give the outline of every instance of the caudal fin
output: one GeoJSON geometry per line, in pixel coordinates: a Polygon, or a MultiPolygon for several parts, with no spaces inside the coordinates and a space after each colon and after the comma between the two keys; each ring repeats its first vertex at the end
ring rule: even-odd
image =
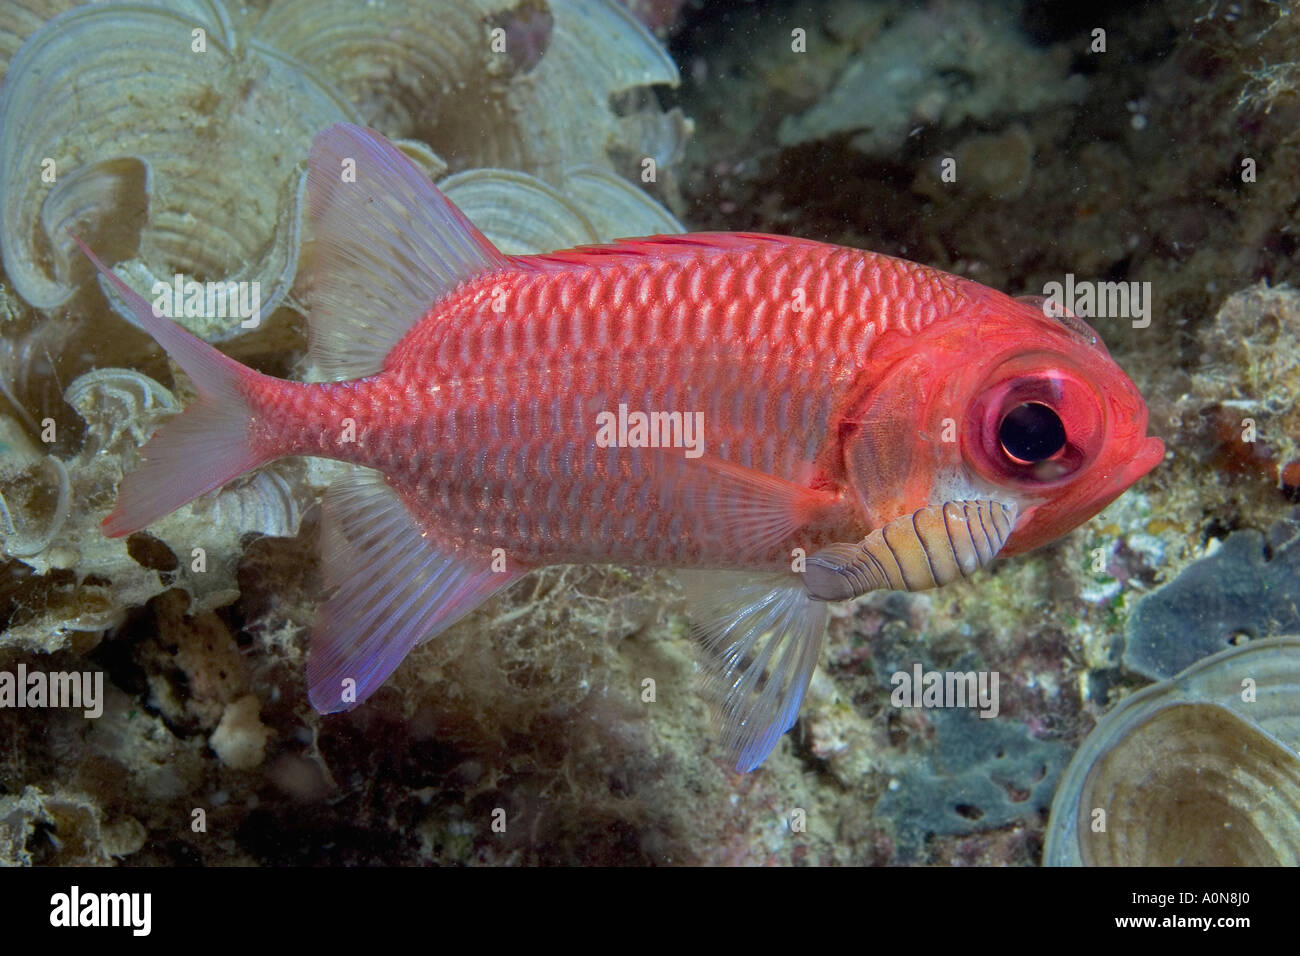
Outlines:
{"type": "Polygon", "coordinates": [[[112,538],[129,534],[168,514],[197,497],[267,461],[271,457],[257,450],[249,438],[252,415],[246,386],[260,374],[231,359],[164,316],[156,315],[151,304],[108,269],[78,237],[72,238],[130,307],[138,325],[151,335],[193,380],[200,398],[179,415],[159,428],[141,451],[142,465],[122,479],[114,509],[102,523],[103,532],[112,538]]]}

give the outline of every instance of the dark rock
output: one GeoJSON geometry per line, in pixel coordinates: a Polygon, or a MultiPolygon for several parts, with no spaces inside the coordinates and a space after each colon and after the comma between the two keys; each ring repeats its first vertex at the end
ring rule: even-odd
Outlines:
{"type": "Polygon", "coordinates": [[[1295,527],[1295,521],[1285,521],[1270,531],[1267,543],[1264,535],[1251,529],[1230,534],[1218,552],[1187,567],[1175,580],[1140,600],[1126,626],[1127,645],[1123,660],[1127,669],[1154,679],[1169,678],[1202,658],[1245,640],[1296,630],[1300,625],[1300,535],[1283,533],[1295,527]]]}

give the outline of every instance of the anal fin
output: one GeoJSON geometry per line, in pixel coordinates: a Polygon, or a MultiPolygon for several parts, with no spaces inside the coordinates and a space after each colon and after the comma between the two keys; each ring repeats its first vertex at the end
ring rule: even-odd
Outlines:
{"type": "Polygon", "coordinates": [[[326,583],[337,590],[320,608],[306,669],[311,703],[321,713],[350,710],[368,698],[397,667],[414,646],[442,632],[494,594],[522,577],[528,569],[494,573],[486,559],[447,552],[425,534],[397,493],[379,473],[361,469],[335,483],[326,491],[322,532],[322,556],[326,583]]]}

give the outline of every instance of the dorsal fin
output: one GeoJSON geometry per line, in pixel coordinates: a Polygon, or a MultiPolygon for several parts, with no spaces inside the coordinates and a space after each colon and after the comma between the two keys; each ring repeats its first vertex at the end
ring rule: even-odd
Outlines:
{"type": "Polygon", "coordinates": [[[723,252],[735,250],[750,250],[759,246],[796,246],[822,245],[811,240],[757,233],[699,233],[672,234],[621,240],[612,243],[582,246],[540,255],[527,256],[528,265],[565,267],[573,265],[586,265],[590,266],[613,265],[650,256],[657,258],[692,258],[711,252],[723,252]]]}
{"type": "Polygon", "coordinates": [[[358,378],[381,371],[391,350],[437,301],[468,278],[506,265],[508,261],[402,152],[375,131],[351,124],[335,124],[316,136],[310,154],[308,180],[310,210],[315,226],[316,273],[310,329],[311,358],[325,373],[338,378],[358,378]]]}

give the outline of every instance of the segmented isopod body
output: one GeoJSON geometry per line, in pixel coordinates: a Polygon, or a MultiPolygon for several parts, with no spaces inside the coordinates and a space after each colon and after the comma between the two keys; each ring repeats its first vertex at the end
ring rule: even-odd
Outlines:
{"type": "Polygon", "coordinates": [[[833,543],[808,558],[803,582],[811,598],[827,601],[847,600],[877,589],[918,591],[936,587],[969,575],[992,560],[1001,549],[1014,527],[1016,507],[988,500],[950,502],[923,508],[895,519],[867,535],[860,543],[833,543]]]}

